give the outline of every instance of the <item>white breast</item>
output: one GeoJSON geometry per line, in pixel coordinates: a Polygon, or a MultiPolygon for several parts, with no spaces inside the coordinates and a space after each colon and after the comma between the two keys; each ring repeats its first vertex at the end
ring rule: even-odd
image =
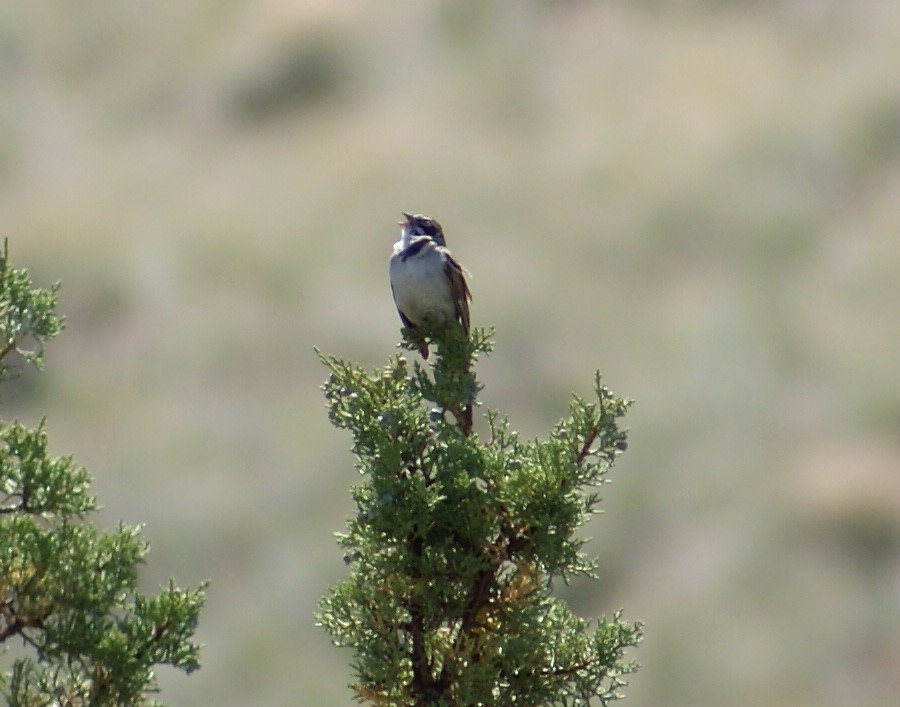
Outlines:
{"type": "Polygon", "coordinates": [[[446,277],[444,256],[433,243],[429,243],[414,256],[403,259],[402,252],[395,252],[390,261],[390,277],[396,305],[413,324],[421,324],[427,319],[439,321],[455,318],[456,314],[450,287],[446,277]]]}

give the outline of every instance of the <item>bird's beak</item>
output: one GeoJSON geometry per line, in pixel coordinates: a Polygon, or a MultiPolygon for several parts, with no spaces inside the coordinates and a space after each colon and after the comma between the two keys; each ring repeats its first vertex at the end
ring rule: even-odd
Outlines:
{"type": "Polygon", "coordinates": [[[400,226],[401,225],[409,224],[413,222],[414,217],[413,215],[406,212],[402,212],[402,213],[406,220],[405,222],[401,222],[400,226]]]}

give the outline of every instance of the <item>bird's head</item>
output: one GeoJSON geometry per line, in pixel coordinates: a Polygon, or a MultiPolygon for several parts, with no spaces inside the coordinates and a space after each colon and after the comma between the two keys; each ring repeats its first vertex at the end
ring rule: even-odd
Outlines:
{"type": "Polygon", "coordinates": [[[443,230],[438,222],[430,217],[419,214],[411,214],[403,212],[405,220],[400,223],[407,239],[411,239],[423,235],[430,237],[437,245],[446,246],[443,230]]]}

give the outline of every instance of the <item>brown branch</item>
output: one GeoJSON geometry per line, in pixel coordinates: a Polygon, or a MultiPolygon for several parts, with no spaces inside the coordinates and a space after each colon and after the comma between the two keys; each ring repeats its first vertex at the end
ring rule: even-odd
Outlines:
{"type": "Polygon", "coordinates": [[[22,635],[27,642],[27,638],[23,632],[27,629],[31,628],[44,629],[44,618],[51,612],[47,611],[44,615],[22,615],[15,613],[3,617],[7,624],[5,629],[0,632],[0,644],[8,638],[15,635],[22,635]]]}
{"type": "Polygon", "coordinates": [[[457,409],[453,409],[452,412],[460,429],[465,436],[470,436],[473,428],[473,413],[471,404],[467,404],[461,411],[457,409]]]}
{"type": "Polygon", "coordinates": [[[18,616],[12,615],[11,620],[7,620],[6,628],[0,631],[0,643],[4,642],[6,639],[19,633],[25,628],[18,620],[18,616]]]}
{"type": "Polygon", "coordinates": [[[25,510],[21,504],[20,505],[10,506],[0,506],[0,515],[23,512],[25,510]]]}
{"type": "MultiPolygon", "coordinates": [[[[412,689],[416,700],[415,707],[426,707],[431,704],[441,696],[443,688],[437,684],[432,674],[432,668],[429,663],[425,648],[425,631],[423,611],[421,606],[417,600],[412,599],[409,603],[410,622],[404,628],[410,633],[412,642],[411,659],[413,671],[412,689]]],[[[418,559],[422,558],[423,548],[423,539],[411,533],[407,538],[407,547],[410,555],[418,559]]],[[[418,569],[409,575],[414,581],[417,577],[418,569]]]]}
{"type": "MultiPolygon", "coordinates": [[[[487,603],[490,587],[495,583],[497,573],[502,563],[527,545],[527,536],[520,534],[515,534],[511,531],[505,531],[500,534],[494,542],[490,551],[491,565],[478,572],[473,580],[469,603],[462,615],[451,658],[458,657],[468,635],[476,626],[477,619],[487,603]]],[[[447,658],[437,682],[442,692],[446,692],[450,682],[450,671],[454,660],[447,658]]]]}
{"type": "Polygon", "coordinates": [[[583,445],[576,458],[576,462],[580,464],[589,455],[591,446],[596,439],[600,431],[596,428],[591,430],[591,431],[586,438],[583,445]]]}
{"type": "Polygon", "coordinates": [[[424,622],[420,607],[411,608],[412,659],[413,673],[413,690],[416,697],[416,707],[425,707],[440,697],[442,690],[438,688],[432,675],[425,650],[424,622]]]}
{"type": "Polygon", "coordinates": [[[5,346],[0,350],[0,360],[1,360],[12,351],[16,349],[17,344],[17,340],[14,338],[10,338],[7,342],[5,346]]]}

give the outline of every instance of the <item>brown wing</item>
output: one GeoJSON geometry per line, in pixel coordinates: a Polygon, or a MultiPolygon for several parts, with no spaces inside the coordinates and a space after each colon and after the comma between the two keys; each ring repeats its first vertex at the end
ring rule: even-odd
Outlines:
{"type": "Polygon", "coordinates": [[[468,301],[472,298],[465,277],[465,271],[449,253],[445,251],[445,271],[450,287],[456,311],[456,315],[463,327],[464,332],[468,335],[470,326],[470,318],[468,301]]]}

